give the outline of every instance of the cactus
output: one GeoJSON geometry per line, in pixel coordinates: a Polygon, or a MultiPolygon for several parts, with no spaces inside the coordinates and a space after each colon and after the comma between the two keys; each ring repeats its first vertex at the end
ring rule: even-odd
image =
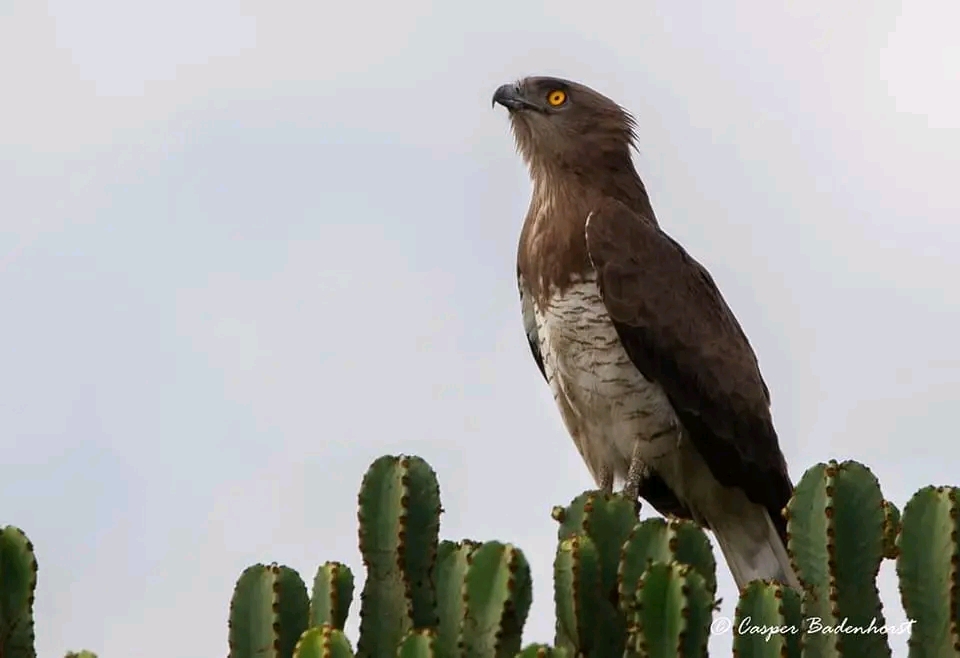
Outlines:
{"type": "Polygon", "coordinates": [[[637,523],[637,505],[618,494],[606,494],[599,491],[588,491],[575,498],[566,508],[555,507],[552,512],[553,518],[559,523],[558,540],[562,541],[576,534],[583,533],[589,536],[595,545],[600,556],[601,566],[602,591],[613,597],[615,593],[622,547],[637,523]]]}
{"type": "Polygon", "coordinates": [[[433,627],[437,624],[434,578],[435,561],[437,556],[440,509],[439,488],[433,469],[419,457],[386,456],[378,459],[372,464],[364,478],[359,496],[360,549],[367,572],[361,602],[361,623],[357,654],[362,658],[379,658],[395,652],[399,642],[414,627],[433,627]]]}
{"type": "Polygon", "coordinates": [[[309,613],[309,601],[305,585],[297,572],[291,568],[274,563],[268,566],[261,564],[254,565],[244,570],[237,582],[231,602],[229,621],[229,658],[290,658],[301,635],[308,627],[309,613]]]}
{"type": "MultiPolygon", "coordinates": [[[[808,592],[803,602],[803,618],[824,627],[881,627],[885,625],[876,579],[885,551],[887,515],[879,484],[871,471],[859,463],[832,461],[809,469],[801,479],[787,507],[788,548],[795,570],[808,592]]],[[[808,626],[804,644],[807,655],[875,658],[888,657],[892,654],[885,634],[824,632],[821,627],[808,626]]]]}
{"type": "Polygon", "coordinates": [[[11,526],[0,529],[0,655],[4,658],[35,658],[33,606],[37,580],[38,567],[32,544],[21,529],[11,526]]]}
{"type": "Polygon", "coordinates": [[[706,656],[713,605],[713,597],[702,575],[691,566],[675,563],[651,562],[642,576],[635,591],[635,602],[631,609],[628,631],[627,650],[624,655],[657,658],[677,657],[681,658],[706,656]]]}
{"type": "Polygon", "coordinates": [[[570,654],[566,649],[560,648],[556,648],[543,644],[531,644],[524,648],[516,656],[516,658],[571,658],[570,654]]]}
{"type": "Polygon", "coordinates": [[[803,630],[800,594],[795,590],[777,583],[753,581],[742,590],[736,611],[733,647],[736,658],[801,658],[801,634],[803,630]]]}
{"type": "Polygon", "coordinates": [[[901,514],[897,507],[892,503],[888,501],[884,501],[883,505],[884,515],[884,558],[889,559],[896,559],[898,554],[897,544],[897,539],[899,535],[901,526],[901,514]]]}
{"type": "Polygon", "coordinates": [[[326,562],[319,567],[314,580],[310,605],[310,612],[309,623],[311,627],[329,624],[338,629],[343,631],[347,619],[354,591],[354,579],[352,571],[344,564],[337,562],[326,562]]]}
{"type": "Polygon", "coordinates": [[[466,611],[463,594],[463,583],[473,553],[481,544],[468,540],[458,543],[447,541],[441,542],[438,551],[438,563],[436,573],[436,581],[438,608],[438,635],[437,640],[438,654],[442,656],[456,656],[460,640],[460,630],[466,611]]]}
{"type": "Polygon", "coordinates": [[[431,629],[414,629],[407,634],[401,644],[397,654],[398,658],[435,658],[443,654],[437,653],[437,635],[435,630],[431,629]]]}
{"type": "Polygon", "coordinates": [[[350,645],[349,641],[341,630],[328,623],[307,629],[298,640],[293,653],[294,658],[354,658],[354,654],[350,645]]]}
{"type": "Polygon", "coordinates": [[[625,624],[614,603],[603,593],[601,560],[595,544],[588,534],[575,534],[559,542],[554,565],[554,577],[557,646],[582,656],[622,656],[625,642],[625,624]]]}
{"type": "MultiPolygon", "coordinates": [[[[531,572],[523,553],[510,543],[439,540],[440,493],[432,469],[418,457],[382,457],[368,469],[359,497],[360,544],[367,572],[363,590],[358,656],[413,658],[618,658],[705,656],[716,592],[716,565],[706,533],[690,521],[653,519],[637,522],[635,504],[618,495],[588,491],[552,513],[560,525],[554,567],[556,644],[521,646],[522,631],[532,600],[531,572]]],[[[829,462],[806,471],[787,507],[788,553],[805,590],[801,593],[778,583],[755,581],[741,591],[736,611],[734,654],[740,658],[890,656],[885,627],[875,579],[882,559],[896,559],[903,605],[911,621],[910,658],[960,654],[960,488],[930,486],[917,492],[902,511],[884,498],[874,475],[857,462],[829,462]]],[[[354,593],[354,575],[344,563],[326,562],[317,570],[310,598],[299,575],[287,566],[257,564],[243,571],[230,603],[229,640],[231,658],[353,658],[351,644],[343,632],[354,593]]],[[[0,529],[0,657],[34,658],[32,609],[37,570],[32,546],[21,531],[11,527],[0,529]]],[[[66,658],[96,658],[95,653],[68,653],[66,658]]]]}
{"type": "Polygon", "coordinates": [[[568,579],[569,587],[560,587],[560,581],[555,582],[555,601],[557,613],[555,645],[573,654],[580,653],[597,658],[622,655],[625,639],[625,618],[618,608],[618,577],[622,547],[637,523],[637,504],[618,494],[609,494],[598,491],[587,491],[573,499],[567,507],[554,507],[552,517],[559,523],[558,538],[561,543],[578,536],[589,538],[589,545],[578,540],[578,545],[596,557],[596,576],[599,582],[588,590],[575,592],[571,589],[578,579],[595,577],[585,572],[576,574],[568,570],[580,568],[575,555],[564,555],[559,551],[555,565],[555,576],[568,579]],[[581,617],[588,612],[593,618],[589,622],[581,617]],[[575,613],[581,618],[569,616],[575,613]]]}
{"type": "Polygon", "coordinates": [[[532,586],[529,566],[522,552],[513,545],[493,541],[482,544],[470,555],[463,585],[463,598],[465,612],[460,631],[460,655],[464,658],[511,658],[521,649],[521,635],[532,600],[532,586]]]}
{"type": "Polygon", "coordinates": [[[634,600],[634,590],[648,564],[655,561],[668,563],[674,561],[693,566],[703,578],[712,598],[716,592],[716,563],[709,540],[703,531],[693,522],[674,518],[668,521],[661,518],[650,518],[636,525],[622,548],[619,571],[619,596],[621,608],[627,613],[634,600]]]}
{"type": "Polygon", "coordinates": [[[919,658],[960,654],[960,578],[958,571],[960,559],[960,490],[953,487],[931,487],[919,490],[904,507],[898,544],[897,572],[900,580],[901,600],[908,619],[914,620],[909,641],[909,658],[919,658]]]}

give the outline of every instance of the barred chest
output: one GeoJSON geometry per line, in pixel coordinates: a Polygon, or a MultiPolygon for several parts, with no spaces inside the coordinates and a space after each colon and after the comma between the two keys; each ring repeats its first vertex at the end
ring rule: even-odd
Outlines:
{"type": "Polygon", "coordinates": [[[547,378],[566,425],[595,478],[603,467],[609,468],[620,478],[624,477],[637,440],[650,440],[645,449],[650,464],[674,448],[672,433],[664,430],[675,425],[675,415],[666,395],[660,386],[644,378],[629,358],[607,313],[594,276],[579,278],[561,294],[555,294],[543,305],[533,304],[533,311],[547,378]]]}

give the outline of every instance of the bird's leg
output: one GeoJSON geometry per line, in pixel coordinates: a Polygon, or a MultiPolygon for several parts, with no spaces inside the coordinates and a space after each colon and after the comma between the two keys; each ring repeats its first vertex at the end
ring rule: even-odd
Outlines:
{"type": "Polygon", "coordinates": [[[605,466],[601,468],[599,475],[599,488],[603,493],[608,494],[613,493],[614,474],[612,468],[605,466]]]}
{"type": "Polygon", "coordinates": [[[640,454],[642,441],[637,441],[633,451],[622,493],[626,498],[632,502],[636,503],[639,514],[639,490],[644,480],[649,475],[649,468],[642,460],[640,454]]]}

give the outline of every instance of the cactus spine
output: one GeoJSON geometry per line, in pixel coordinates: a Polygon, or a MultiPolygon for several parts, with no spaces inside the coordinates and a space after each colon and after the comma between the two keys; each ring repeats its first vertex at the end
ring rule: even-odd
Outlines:
{"type": "Polygon", "coordinates": [[[898,544],[897,572],[900,580],[901,600],[908,619],[914,620],[909,641],[909,658],[921,658],[952,655],[960,655],[960,578],[958,571],[960,560],[960,490],[953,487],[930,487],[919,490],[904,507],[898,544]]]}
{"type": "Polygon", "coordinates": [[[440,508],[439,489],[434,470],[419,457],[385,456],[372,463],[363,480],[359,496],[360,549],[367,572],[361,602],[361,623],[357,654],[362,658],[377,658],[394,654],[401,640],[414,627],[434,627],[437,622],[434,583],[434,569],[437,556],[440,508]]]}
{"type": "Polygon", "coordinates": [[[295,570],[274,563],[268,566],[259,564],[246,568],[238,580],[230,606],[229,629],[230,658],[291,658],[298,639],[308,626],[309,616],[309,601],[305,585],[295,570]]]}
{"type": "Polygon", "coordinates": [[[325,624],[308,629],[304,632],[297,643],[293,654],[294,658],[354,658],[354,654],[348,640],[342,631],[329,624],[325,624]]]}
{"type": "Polygon", "coordinates": [[[778,583],[752,581],[741,593],[736,610],[733,649],[736,658],[801,658],[801,634],[803,630],[800,593],[778,583]]]}
{"type": "Polygon", "coordinates": [[[343,631],[347,619],[354,591],[354,578],[351,570],[344,564],[337,562],[326,562],[319,567],[314,580],[310,605],[310,626],[320,626],[324,624],[329,624],[338,629],[343,631]]]}
{"type": "Polygon", "coordinates": [[[32,544],[21,529],[11,526],[0,529],[0,655],[4,658],[35,658],[33,606],[37,581],[38,567],[32,544]]]}

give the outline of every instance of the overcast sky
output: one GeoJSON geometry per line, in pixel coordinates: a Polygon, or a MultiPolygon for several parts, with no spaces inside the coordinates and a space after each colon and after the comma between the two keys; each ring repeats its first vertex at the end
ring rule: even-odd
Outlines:
{"type": "MultiPolygon", "coordinates": [[[[321,562],[339,558],[363,576],[357,545],[356,494],[367,465],[382,453],[419,453],[436,468],[444,501],[441,537],[511,540],[526,552],[534,573],[534,602],[524,641],[553,641],[552,567],[557,533],[549,511],[592,485],[525,344],[514,275],[516,242],[531,190],[502,109],[489,107],[496,86],[528,74],[554,74],[584,82],[631,109],[639,121],[638,166],[663,227],[710,269],[757,351],[772,396],[777,429],[794,479],[819,460],[853,458],[869,464],[899,507],[923,484],[960,484],[956,413],[960,390],[960,228],[957,186],[960,115],[956,1],[800,2],[483,2],[460,6],[431,0],[329,4],[298,1],[0,0],[0,364],[0,523],[23,527],[35,544],[40,567],[36,607],[37,650],[45,658],[83,647],[108,657],[193,658],[226,654],[228,604],[237,577],[249,563],[277,561],[295,567],[309,583],[321,562]]],[[[891,562],[880,578],[888,622],[903,620],[891,562]]],[[[724,615],[732,615],[736,595],[723,562],[718,568],[724,615]]],[[[716,636],[711,645],[727,656],[730,636],[716,636]]]]}

